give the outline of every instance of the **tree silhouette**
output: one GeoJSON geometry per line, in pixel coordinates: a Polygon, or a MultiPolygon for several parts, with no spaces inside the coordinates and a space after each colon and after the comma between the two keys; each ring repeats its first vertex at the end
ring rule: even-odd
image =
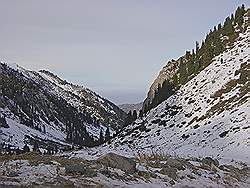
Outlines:
{"type": "Polygon", "coordinates": [[[111,140],[110,139],[110,131],[108,126],[105,133],[105,141],[111,140]]]}

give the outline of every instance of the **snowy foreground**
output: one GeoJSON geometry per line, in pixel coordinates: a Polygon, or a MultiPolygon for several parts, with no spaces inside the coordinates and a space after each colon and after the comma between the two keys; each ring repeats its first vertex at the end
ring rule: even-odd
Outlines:
{"type": "Polygon", "coordinates": [[[174,187],[249,187],[250,183],[250,169],[245,164],[241,163],[236,166],[228,165],[222,165],[216,160],[209,158],[205,158],[201,160],[197,159],[185,159],[163,155],[144,155],[137,158],[130,159],[114,154],[109,154],[96,160],[85,160],[77,158],[68,158],[56,156],[42,156],[36,153],[30,153],[16,156],[4,156],[0,157],[0,187],[14,187],[22,185],[24,187],[112,187],[174,187]]]}

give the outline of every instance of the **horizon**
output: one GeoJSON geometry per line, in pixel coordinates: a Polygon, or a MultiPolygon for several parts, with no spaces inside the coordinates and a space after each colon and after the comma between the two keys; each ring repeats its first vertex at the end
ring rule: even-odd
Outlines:
{"type": "Polygon", "coordinates": [[[143,3],[128,1],[107,1],[103,2],[91,1],[74,1],[74,3],[65,1],[38,1],[34,2],[30,1],[21,2],[17,1],[2,2],[0,9],[0,17],[2,25],[0,32],[1,39],[0,48],[0,59],[8,63],[16,63],[24,68],[37,71],[42,69],[49,70],[64,80],[86,87],[117,104],[129,104],[142,102],[145,98],[151,84],[162,68],[169,60],[177,58],[184,54],[186,50],[191,50],[195,45],[195,41],[201,41],[211,29],[219,23],[223,23],[226,17],[235,11],[237,7],[243,4],[248,8],[250,3],[245,0],[234,1],[230,0],[202,2],[194,0],[188,2],[172,1],[160,1],[156,5],[150,1],[143,1],[143,3]],[[182,20],[181,24],[175,21],[182,20]],[[211,10],[215,11],[211,16],[211,10]]]}

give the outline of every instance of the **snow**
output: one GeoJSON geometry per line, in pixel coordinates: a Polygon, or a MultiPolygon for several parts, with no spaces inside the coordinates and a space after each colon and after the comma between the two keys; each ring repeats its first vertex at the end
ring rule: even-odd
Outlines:
{"type": "Polygon", "coordinates": [[[26,126],[26,125],[21,124],[16,121],[9,118],[6,118],[9,128],[1,128],[1,140],[5,141],[6,144],[10,144],[16,147],[23,148],[23,147],[25,144],[26,138],[27,140],[26,136],[31,136],[34,138],[39,137],[40,139],[47,140],[52,140],[59,143],[65,144],[65,139],[66,135],[59,130],[57,130],[53,127],[49,126],[47,126],[47,134],[45,134],[39,131],[26,126]]]}
{"type": "MultiPolygon", "coordinates": [[[[230,81],[239,79],[239,75],[234,75],[244,62],[249,65],[250,59],[249,37],[250,27],[246,32],[240,35],[241,40],[237,41],[232,48],[228,48],[225,52],[214,58],[212,63],[187,83],[180,88],[175,94],[158,106],[150,111],[145,117],[137,119],[135,123],[128,126],[116,138],[112,139],[110,144],[106,143],[101,146],[92,148],[83,148],[82,150],[66,152],[57,155],[68,159],[75,158],[82,158],[93,162],[101,156],[110,152],[136,159],[136,167],[138,172],[144,172],[155,176],[146,178],[142,176],[128,174],[120,169],[107,167],[108,171],[118,176],[118,178],[110,177],[99,172],[95,177],[85,177],[81,176],[73,177],[65,174],[65,169],[59,162],[52,159],[50,164],[41,163],[33,167],[28,160],[11,160],[0,164],[0,172],[2,178],[12,172],[17,172],[16,181],[4,181],[9,185],[29,185],[33,183],[43,185],[44,182],[52,182],[58,177],[69,180],[80,186],[85,181],[94,186],[97,182],[102,185],[122,187],[181,187],[185,186],[194,187],[248,187],[250,183],[249,177],[240,181],[231,174],[216,167],[216,173],[203,168],[196,158],[200,159],[209,156],[218,159],[220,164],[232,164],[240,169],[244,166],[250,165],[250,116],[249,89],[244,103],[238,103],[240,100],[232,101],[227,105],[226,101],[238,97],[244,85],[238,84],[231,91],[223,93],[221,97],[214,97],[214,94],[226,86],[230,81]],[[162,167],[153,167],[138,160],[142,154],[161,154],[177,158],[182,157],[195,167],[177,171],[178,177],[185,177],[174,181],[174,186],[170,183],[172,178],[160,173],[162,167]],[[222,111],[213,111],[214,105],[224,102],[222,111]],[[140,126],[145,126],[146,131],[140,130],[140,126]],[[192,171],[198,170],[197,175],[192,171]]],[[[37,83],[46,83],[43,87],[52,94],[63,98],[80,110],[83,108],[96,117],[102,118],[94,107],[85,105],[71,95],[74,94],[83,98],[87,96],[93,103],[97,103],[111,113],[115,113],[111,105],[107,104],[105,100],[87,88],[66,83],[62,84],[59,79],[42,72],[37,73],[25,70],[16,65],[10,65],[14,69],[20,71],[28,78],[37,83]]],[[[1,139],[18,147],[23,147],[26,135],[46,140],[49,139],[65,145],[65,134],[60,129],[63,125],[56,126],[55,124],[46,125],[46,134],[21,124],[8,108],[0,108],[0,112],[8,115],[6,119],[10,127],[0,129],[1,139]]],[[[86,124],[87,131],[96,138],[102,129],[104,134],[106,127],[102,125],[92,125],[86,124]]],[[[165,165],[165,160],[159,162],[165,165]]],[[[39,119],[42,124],[46,123],[39,119]]]]}
{"type": "MultiPolygon", "coordinates": [[[[126,156],[137,156],[138,153],[158,153],[163,152],[174,156],[191,157],[203,157],[210,156],[218,159],[223,163],[238,162],[240,161],[250,165],[250,129],[246,127],[250,125],[250,114],[249,93],[247,94],[248,98],[244,104],[237,105],[232,108],[226,108],[220,113],[209,114],[209,110],[219,102],[224,101],[235,96],[239,96],[240,88],[244,85],[238,85],[232,91],[223,94],[222,98],[211,98],[215,92],[221,89],[231,80],[239,78],[239,75],[235,76],[235,71],[240,69],[242,62],[249,64],[250,56],[250,49],[248,44],[250,28],[248,27],[247,31],[239,36],[241,39],[236,42],[232,48],[229,48],[223,53],[214,58],[212,63],[187,83],[180,88],[177,93],[172,96],[157,107],[153,109],[142,119],[137,119],[137,121],[125,128],[124,133],[122,133],[109,144],[94,148],[89,151],[83,150],[65,154],[71,156],[90,159],[94,159],[106,153],[112,152],[126,156]],[[149,131],[146,132],[136,131],[126,135],[129,131],[144,124],[149,131]],[[167,108],[168,106],[173,107],[173,106],[180,107],[175,115],[171,115],[167,108]],[[154,122],[155,119],[165,120],[165,126],[154,122]],[[222,132],[229,130],[228,134],[223,138],[219,136],[222,132]],[[190,121],[196,117],[198,118],[205,117],[199,121],[190,121]],[[165,114],[165,118],[160,116],[165,114]],[[188,134],[189,138],[185,138],[188,134]]],[[[229,105],[232,106],[238,102],[234,101],[229,105]]]]}
{"type": "MultiPolygon", "coordinates": [[[[71,84],[64,81],[55,75],[47,73],[42,71],[38,72],[27,70],[20,66],[16,64],[9,64],[5,63],[8,67],[10,71],[13,70],[17,71],[22,74],[20,78],[32,83],[37,84],[41,90],[42,94],[44,92],[55,97],[59,99],[62,98],[67,101],[69,105],[73,107],[79,111],[79,113],[84,113],[88,114],[93,118],[99,120],[109,120],[113,124],[112,126],[108,123],[100,122],[97,126],[97,123],[90,124],[86,122],[83,126],[85,126],[89,134],[96,140],[98,139],[100,134],[100,130],[102,129],[104,134],[109,125],[110,133],[112,134],[116,133],[114,127],[120,127],[119,116],[115,110],[116,106],[92,91],[88,89],[81,86],[71,84]],[[86,101],[88,102],[81,102],[86,101]]],[[[7,115],[10,128],[0,128],[0,141],[13,146],[19,147],[23,147],[25,140],[26,136],[36,137],[41,139],[45,139],[52,140],[59,143],[65,143],[66,134],[65,133],[66,125],[65,125],[57,119],[58,124],[53,123],[55,122],[50,122],[49,118],[45,114],[44,109],[41,109],[41,115],[45,115],[45,119],[49,122],[44,122],[40,116],[39,118],[39,122],[33,122],[40,127],[45,126],[46,130],[46,134],[43,133],[36,130],[20,124],[19,118],[14,115],[8,108],[4,109],[0,107],[0,113],[7,115]],[[10,136],[13,139],[9,139],[10,136]]],[[[14,105],[13,101],[9,99],[2,99],[7,101],[14,105]]],[[[42,96],[40,100],[44,100],[42,96]]]]}

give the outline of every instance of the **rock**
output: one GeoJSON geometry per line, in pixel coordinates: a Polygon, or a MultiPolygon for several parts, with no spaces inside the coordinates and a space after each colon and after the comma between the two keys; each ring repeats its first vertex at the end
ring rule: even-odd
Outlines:
{"type": "Polygon", "coordinates": [[[169,183],[172,185],[176,184],[175,183],[172,179],[169,183]]]}
{"type": "Polygon", "coordinates": [[[82,175],[86,173],[86,166],[82,164],[68,164],[65,166],[65,170],[66,174],[80,174],[82,175]]]}
{"type": "Polygon", "coordinates": [[[12,171],[11,171],[7,174],[9,178],[10,177],[17,177],[18,176],[18,172],[12,171]]]}
{"type": "Polygon", "coordinates": [[[173,167],[171,168],[176,168],[178,170],[185,170],[186,169],[185,166],[185,162],[177,159],[168,158],[166,164],[168,166],[173,167]]]}
{"type": "Polygon", "coordinates": [[[215,163],[211,163],[211,167],[210,165],[211,169],[211,171],[215,172],[215,173],[219,171],[219,168],[215,165],[213,164],[215,163]]]}
{"type": "Polygon", "coordinates": [[[98,162],[108,167],[117,168],[123,170],[123,171],[128,173],[132,173],[136,172],[136,163],[133,159],[122,156],[113,153],[109,153],[103,156],[98,159],[97,158],[97,163],[98,162]]]}
{"type": "Polygon", "coordinates": [[[207,165],[211,167],[212,163],[213,164],[217,167],[219,166],[219,161],[217,159],[213,159],[210,157],[206,157],[204,158],[203,158],[201,162],[202,162],[203,165],[207,165]]]}
{"type": "Polygon", "coordinates": [[[85,175],[87,177],[93,177],[97,175],[96,172],[85,165],[80,163],[74,163],[70,164],[67,164],[65,167],[65,172],[66,174],[77,175],[75,174],[85,175]]]}
{"type": "Polygon", "coordinates": [[[177,180],[177,169],[175,168],[173,168],[169,166],[167,166],[163,167],[160,171],[160,173],[166,175],[174,180],[177,180]]]}

